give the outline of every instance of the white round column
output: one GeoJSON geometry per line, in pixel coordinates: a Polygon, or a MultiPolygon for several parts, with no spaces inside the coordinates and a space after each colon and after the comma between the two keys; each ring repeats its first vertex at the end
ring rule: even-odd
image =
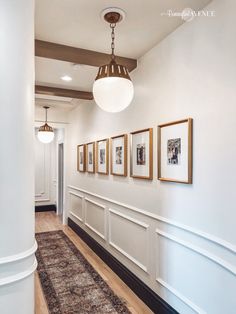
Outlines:
{"type": "Polygon", "coordinates": [[[36,247],[34,236],[34,0],[0,0],[0,129],[0,314],[34,314],[34,271],[37,265],[34,254],[36,247]]]}

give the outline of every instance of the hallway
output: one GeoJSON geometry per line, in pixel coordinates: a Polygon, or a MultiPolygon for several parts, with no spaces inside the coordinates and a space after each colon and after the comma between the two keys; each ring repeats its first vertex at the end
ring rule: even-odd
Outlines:
{"type": "MultiPolygon", "coordinates": [[[[75,245],[88,261],[100,275],[104,280],[110,287],[118,297],[122,299],[125,303],[130,312],[136,314],[147,313],[153,313],[122,281],[80,238],[67,226],[61,224],[60,219],[54,212],[40,212],[36,214],[36,224],[35,229],[37,234],[38,233],[59,230],[63,230],[63,231],[75,245]]],[[[36,289],[35,290],[36,314],[49,314],[47,306],[42,290],[38,274],[36,272],[35,277],[36,277],[35,284],[36,289]]]]}
{"type": "Polygon", "coordinates": [[[0,314],[127,314],[131,313],[180,314],[236,314],[236,227],[235,185],[236,163],[233,158],[236,154],[236,57],[236,0],[160,0],[96,1],[74,0],[1,0],[0,26],[0,74],[1,157],[0,172],[0,314]]]}

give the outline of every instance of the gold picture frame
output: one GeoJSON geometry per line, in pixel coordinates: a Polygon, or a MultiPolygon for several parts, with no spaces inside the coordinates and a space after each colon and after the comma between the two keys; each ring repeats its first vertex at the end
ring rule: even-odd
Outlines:
{"type": "MultiPolygon", "coordinates": [[[[110,171],[112,175],[121,176],[127,177],[127,152],[128,142],[128,138],[127,134],[123,134],[121,135],[115,136],[110,138],[110,171]],[[115,170],[113,165],[114,157],[117,158],[117,156],[113,156],[113,142],[119,139],[123,139],[123,158],[118,156],[120,165],[117,165],[117,170],[115,170]],[[121,167],[118,166],[122,165],[122,159],[123,161],[123,167],[121,167]],[[123,170],[122,172],[122,168],[123,168],[123,170]],[[120,167],[121,169],[119,169],[120,167]]],[[[120,147],[122,147],[121,145],[120,147]]]]}
{"type": "Polygon", "coordinates": [[[86,144],[86,171],[89,173],[95,173],[95,142],[90,142],[86,144]],[[90,151],[89,146],[91,146],[92,144],[92,167],[90,163],[89,165],[90,160],[90,156],[89,155],[90,151]],[[91,168],[93,169],[90,169],[91,168]]]}
{"type": "Polygon", "coordinates": [[[134,178],[152,180],[153,178],[153,128],[146,128],[148,129],[144,129],[133,132],[130,133],[130,176],[134,178]],[[147,133],[148,131],[148,136],[146,136],[148,140],[148,143],[142,143],[138,144],[134,143],[134,138],[138,135],[144,134],[147,133]],[[140,170],[145,170],[143,171],[139,171],[140,167],[139,166],[146,166],[146,170],[145,167],[144,167],[140,170]],[[138,155],[140,155],[140,153],[143,159],[140,161],[138,155]],[[136,157],[135,159],[134,152],[134,148],[136,152],[136,157]],[[148,149],[146,152],[146,144],[148,144],[148,149]],[[146,159],[146,155],[148,155],[147,161],[146,159]],[[136,160],[136,164],[135,165],[134,160],[136,160]],[[145,173],[147,174],[141,174],[143,173],[141,172],[145,173]],[[141,147],[137,146],[141,145],[141,147]],[[133,146],[136,145],[136,147],[133,146]]]}
{"type": "MultiPolygon", "coordinates": [[[[181,183],[188,184],[192,184],[192,168],[193,138],[192,140],[193,134],[193,120],[194,119],[190,118],[180,120],[158,125],[158,180],[163,181],[181,183]],[[173,167],[172,169],[177,166],[181,166],[184,170],[182,172],[188,173],[184,176],[186,177],[185,181],[183,178],[178,179],[176,174],[176,177],[169,177],[163,176],[163,170],[162,163],[164,163],[164,153],[162,153],[162,148],[164,147],[162,135],[162,130],[165,128],[181,125],[182,124],[186,124],[185,136],[184,145],[182,145],[182,138],[177,135],[168,140],[166,148],[166,157],[167,163],[166,170],[168,166],[173,167]],[[181,153],[186,157],[187,161],[182,165],[179,161],[181,158],[181,153]],[[172,142],[172,148],[169,147],[169,141],[174,141],[176,143],[172,142]],[[173,149],[176,150],[172,153],[173,149]],[[178,143],[176,142],[178,139],[178,143]],[[173,144],[175,147],[173,148],[173,144]],[[178,138],[175,137],[178,136],[178,138]],[[177,151],[180,150],[180,152],[177,151]],[[167,155],[170,154],[170,156],[167,155]]],[[[180,169],[179,173],[181,171],[181,167],[180,169]]],[[[170,172],[171,170],[166,171],[170,172]]]]}
{"type": "Polygon", "coordinates": [[[106,139],[100,140],[96,142],[96,172],[99,174],[109,175],[109,140],[108,138],[106,139]],[[99,145],[102,145],[103,148],[99,151],[99,145]],[[101,151],[102,149],[102,153],[101,151]]]}
{"type": "Polygon", "coordinates": [[[86,168],[86,148],[84,144],[81,144],[77,146],[77,171],[81,172],[85,172],[86,168]],[[83,155],[80,154],[82,153],[83,155]],[[82,160],[82,163],[81,162],[82,160]],[[82,168],[81,166],[82,165],[82,168]]]}

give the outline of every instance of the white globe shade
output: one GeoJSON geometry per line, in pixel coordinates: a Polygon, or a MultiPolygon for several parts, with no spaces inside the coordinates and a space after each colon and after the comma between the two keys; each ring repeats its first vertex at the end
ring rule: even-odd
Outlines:
{"type": "Polygon", "coordinates": [[[52,142],[54,138],[54,132],[48,131],[41,131],[39,130],[37,135],[40,142],[44,143],[45,144],[52,142]]]}
{"type": "Polygon", "coordinates": [[[123,110],[128,107],[131,102],[133,98],[134,93],[134,89],[132,81],[128,79],[120,77],[116,77],[106,77],[95,80],[93,87],[93,94],[95,101],[100,108],[105,111],[114,113],[119,112],[123,110]]]}

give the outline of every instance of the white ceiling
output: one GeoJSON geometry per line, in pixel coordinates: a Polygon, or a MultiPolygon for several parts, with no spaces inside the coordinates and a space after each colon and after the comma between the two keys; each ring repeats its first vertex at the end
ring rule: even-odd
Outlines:
{"type": "Polygon", "coordinates": [[[49,86],[59,87],[79,90],[86,91],[92,91],[92,84],[96,76],[98,68],[90,66],[82,65],[77,65],[75,68],[72,63],[49,59],[46,58],[36,57],[36,80],[37,84],[49,86]],[[73,81],[67,82],[61,80],[61,77],[67,75],[71,77],[73,81]]]}
{"type": "Polygon", "coordinates": [[[136,58],[141,56],[176,28],[184,21],[179,17],[174,17],[162,16],[162,13],[170,9],[174,11],[181,12],[185,8],[199,9],[204,7],[211,0],[125,0],[49,0],[36,0],[36,38],[53,42],[109,53],[110,51],[110,29],[108,24],[101,19],[100,14],[102,10],[108,7],[119,7],[126,12],[126,19],[120,24],[118,24],[116,31],[116,54],[136,58]]]}
{"type": "MultiPolygon", "coordinates": [[[[121,7],[126,13],[126,19],[116,26],[116,54],[126,57],[138,58],[144,54],[184,22],[180,17],[170,17],[161,14],[171,9],[174,12],[181,12],[186,8],[190,7],[196,10],[201,9],[208,4],[211,0],[117,0],[36,0],[36,23],[35,30],[37,39],[78,47],[108,53],[110,53],[110,29],[108,24],[101,19],[100,14],[102,10],[108,7],[121,7]]],[[[88,91],[92,91],[92,84],[98,68],[81,65],[75,70],[71,63],[36,57],[36,82],[37,84],[88,91]],[[70,82],[64,82],[59,78],[64,75],[69,75],[74,79],[70,82]]]]}

